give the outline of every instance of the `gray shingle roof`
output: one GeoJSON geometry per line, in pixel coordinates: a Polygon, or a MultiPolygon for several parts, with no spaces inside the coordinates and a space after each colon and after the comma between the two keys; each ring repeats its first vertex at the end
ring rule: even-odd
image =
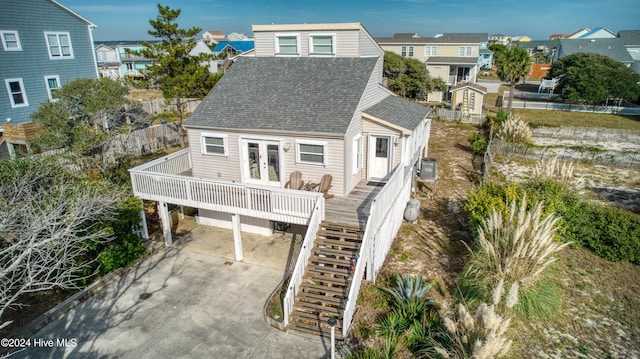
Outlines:
{"type": "Polygon", "coordinates": [[[410,102],[394,95],[390,95],[376,104],[362,111],[367,114],[409,130],[413,131],[427,115],[430,111],[429,107],[424,106],[410,102]]]}
{"type": "Polygon", "coordinates": [[[619,31],[618,36],[626,46],[633,45],[637,46],[640,45],[640,30],[623,30],[619,31]]]}
{"type": "Polygon", "coordinates": [[[566,56],[575,53],[591,53],[604,55],[621,62],[633,62],[633,60],[629,53],[624,46],[623,42],[618,38],[610,38],[606,39],[560,39],[561,56],[566,56]]]}
{"type": "Polygon", "coordinates": [[[185,122],[185,126],[284,131],[344,134],[354,114],[363,92],[375,68],[377,58],[315,58],[303,57],[289,58],[267,57],[240,57],[185,122]]]}

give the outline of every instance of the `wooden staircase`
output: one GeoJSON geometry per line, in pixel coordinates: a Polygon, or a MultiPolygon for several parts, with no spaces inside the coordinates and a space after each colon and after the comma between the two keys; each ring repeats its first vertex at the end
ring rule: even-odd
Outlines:
{"type": "Polygon", "coordinates": [[[360,247],[363,231],[358,227],[340,224],[323,222],[320,226],[312,253],[307,264],[303,280],[295,300],[288,327],[295,330],[311,334],[329,337],[330,333],[329,319],[334,317],[337,321],[335,329],[336,338],[341,340],[343,313],[347,300],[354,270],[360,247]]]}

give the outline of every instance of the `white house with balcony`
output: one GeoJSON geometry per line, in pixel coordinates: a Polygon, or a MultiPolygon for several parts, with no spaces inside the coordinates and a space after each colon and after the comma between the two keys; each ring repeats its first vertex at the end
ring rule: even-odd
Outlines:
{"type": "Polygon", "coordinates": [[[254,25],[255,51],[252,57],[240,57],[184,124],[188,132],[189,148],[130,170],[134,193],[141,198],[158,202],[167,246],[172,244],[167,204],[198,208],[198,223],[233,229],[237,260],[242,260],[242,232],[271,233],[274,222],[304,225],[307,229],[295,268],[289,275],[288,290],[284,300],[284,323],[287,328],[319,334],[328,334],[326,321],[330,318],[338,319],[338,335],[347,336],[361,282],[375,279],[400,225],[415,175],[416,165],[426,153],[430,130],[429,108],[399,98],[382,85],[383,52],[361,23],[254,25]],[[328,197],[319,192],[291,188],[290,180],[301,176],[305,184],[331,179],[328,197]]]}
{"type": "MultiPolygon", "coordinates": [[[[377,42],[384,51],[389,51],[405,57],[414,58],[424,63],[431,77],[442,78],[450,89],[460,83],[476,82],[481,56],[480,50],[482,41],[482,34],[456,34],[440,35],[432,37],[423,37],[416,34],[396,34],[389,38],[376,38],[377,42]]],[[[428,94],[427,102],[442,102],[447,93],[440,91],[435,91],[428,94]]]]}

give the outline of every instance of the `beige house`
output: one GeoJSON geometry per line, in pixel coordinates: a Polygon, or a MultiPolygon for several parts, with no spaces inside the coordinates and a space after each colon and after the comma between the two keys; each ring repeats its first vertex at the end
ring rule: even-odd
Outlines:
{"type": "Polygon", "coordinates": [[[290,279],[283,310],[286,328],[326,335],[327,318],[337,319],[338,335],[348,334],[362,278],[374,281],[401,223],[419,161],[426,153],[430,130],[429,108],[402,99],[382,86],[383,51],[360,22],[336,24],[254,25],[255,49],[250,56],[240,56],[185,123],[190,144],[189,148],[130,170],[134,192],[140,198],[157,201],[167,246],[172,242],[167,204],[197,208],[197,223],[233,229],[237,261],[242,259],[242,232],[250,232],[268,235],[285,224],[304,226],[306,232],[294,270],[286,274],[290,279]],[[326,194],[305,190],[323,182],[330,175],[331,185],[326,194]],[[290,184],[301,176],[305,185],[299,190],[290,184]]]}
{"type": "Polygon", "coordinates": [[[452,107],[459,111],[461,111],[463,116],[468,115],[482,115],[482,108],[484,95],[487,93],[487,89],[484,87],[474,83],[461,83],[451,88],[450,91],[452,95],[451,98],[452,107]]]}
{"type": "MultiPolygon", "coordinates": [[[[442,78],[448,86],[454,86],[461,82],[476,82],[481,41],[480,37],[455,37],[449,36],[421,37],[416,34],[396,34],[390,38],[376,38],[377,43],[381,46],[384,51],[389,51],[407,57],[414,58],[425,63],[430,76],[442,78]]],[[[427,100],[431,102],[440,102],[444,100],[444,93],[437,91],[429,94],[427,100]]]]}
{"type": "Polygon", "coordinates": [[[207,30],[209,31],[205,31],[202,35],[202,39],[203,41],[206,45],[215,44],[220,41],[225,40],[226,40],[225,34],[223,32],[216,30],[207,30]]]}

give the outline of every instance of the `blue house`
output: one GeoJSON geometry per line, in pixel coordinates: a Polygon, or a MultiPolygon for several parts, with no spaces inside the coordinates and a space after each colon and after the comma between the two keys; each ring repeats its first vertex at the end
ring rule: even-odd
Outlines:
{"type": "Polygon", "coordinates": [[[97,78],[98,74],[93,44],[92,30],[97,26],[55,0],[1,0],[0,5],[0,37],[1,41],[0,60],[0,132],[5,124],[23,124],[31,122],[30,115],[37,110],[39,103],[53,100],[53,93],[66,82],[79,78],[97,78]]]}

